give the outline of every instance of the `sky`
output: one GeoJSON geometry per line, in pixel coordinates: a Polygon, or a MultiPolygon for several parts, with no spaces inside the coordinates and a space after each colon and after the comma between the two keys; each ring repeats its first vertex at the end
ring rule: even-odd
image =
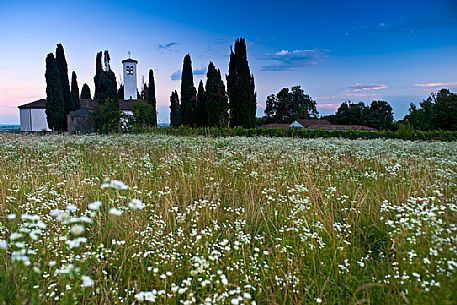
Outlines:
{"type": "Polygon", "coordinates": [[[429,95],[443,87],[457,92],[457,0],[395,0],[373,1],[369,0],[271,1],[234,0],[230,1],[147,1],[143,0],[119,1],[53,1],[0,0],[0,55],[3,61],[0,71],[0,124],[20,123],[17,106],[45,97],[45,59],[47,54],[55,51],[57,42],[63,44],[70,72],[77,71],[79,89],[85,83],[94,91],[95,57],[98,51],[109,50],[111,57],[111,67],[121,81],[123,61],[131,50],[131,57],[138,60],[138,88],[143,80],[147,83],[148,69],[154,69],[160,123],[169,122],[169,98],[171,91],[180,89],[180,71],[185,54],[190,53],[193,63],[195,87],[201,79],[205,82],[208,63],[212,61],[223,74],[227,74],[230,50],[236,38],[246,37],[249,64],[255,79],[257,98],[257,115],[262,116],[267,96],[278,92],[283,88],[298,85],[317,102],[318,110],[321,115],[334,113],[340,104],[346,101],[370,103],[374,100],[386,100],[392,105],[396,119],[401,119],[407,113],[410,103],[418,104],[429,95]]]}

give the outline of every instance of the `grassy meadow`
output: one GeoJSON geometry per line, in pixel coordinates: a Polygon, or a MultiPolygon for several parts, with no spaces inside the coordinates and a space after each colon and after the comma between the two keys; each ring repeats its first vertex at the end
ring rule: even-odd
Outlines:
{"type": "Polygon", "coordinates": [[[265,138],[215,138],[150,135],[87,136],[0,134],[0,304],[342,304],[457,304],[457,143],[368,140],[265,138]]]}

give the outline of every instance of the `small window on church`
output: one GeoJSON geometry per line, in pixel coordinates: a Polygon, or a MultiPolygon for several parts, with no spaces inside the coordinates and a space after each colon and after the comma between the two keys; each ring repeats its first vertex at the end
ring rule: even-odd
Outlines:
{"type": "Polygon", "coordinates": [[[128,66],[126,67],[127,75],[133,75],[133,66],[128,66]]]}

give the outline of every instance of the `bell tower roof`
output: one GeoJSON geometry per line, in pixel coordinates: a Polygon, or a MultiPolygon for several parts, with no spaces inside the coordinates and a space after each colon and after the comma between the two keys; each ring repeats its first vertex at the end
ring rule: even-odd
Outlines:
{"type": "Polygon", "coordinates": [[[133,63],[137,64],[138,62],[139,61],[129,58],[121,61],[123,62],[121,63],[133,63]]]}

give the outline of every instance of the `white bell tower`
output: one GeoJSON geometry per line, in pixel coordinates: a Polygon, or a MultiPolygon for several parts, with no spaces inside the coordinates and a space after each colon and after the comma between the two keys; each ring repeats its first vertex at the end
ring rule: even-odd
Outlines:
{"type": "Polygon", "coordinates": [[[133,99],[137,99],[137,65],[138,61],[130,58],[130,50],[129,53],[129,58],[122,61],[123,67],[124,90],[124,99],[126,100],[133,99]]]}

